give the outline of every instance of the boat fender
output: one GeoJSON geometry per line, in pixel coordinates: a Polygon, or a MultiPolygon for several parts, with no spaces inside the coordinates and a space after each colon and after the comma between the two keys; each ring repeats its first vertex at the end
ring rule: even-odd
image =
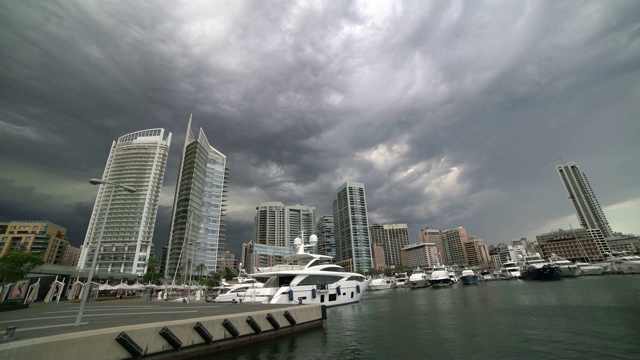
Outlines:
{"type": "Polygon", "coordinates": [[[312,288],[311,291],[312,298],[315,299],[317,296],[317,290],[314,288],[312,288]]]}
{"type": "Polygon", "coordinates": [[[294,297],[294,293],[293,290],[289,290],[288,293],[288,297],[289,301],[293,301],[294,297]]]}
{"type": "Polygon", "coordinates": [[[359,295],[360,291],[360,286],[358,285],[356,285],[356,291],[359,295]]]}
{"type": "Polygon", "coordinates": [[[336,290],[337,295],[341,295],[341,290],[339,285],[338,287],[337,285],[336,290]]]}

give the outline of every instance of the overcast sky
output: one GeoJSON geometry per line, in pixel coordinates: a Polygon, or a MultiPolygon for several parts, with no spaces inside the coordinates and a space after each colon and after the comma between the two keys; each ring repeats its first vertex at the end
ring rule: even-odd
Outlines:
{"type": "Polygon", "coordinates": [[[193,126],[204,130],[211,144],[226,155],[230,174],[227,248],[238,255],[242,243],[250,241],[256,204],[269,201],[316,206],[318,215],[330,214],[337,187],[347,181],[365,183],[370,223],[408,223],[410,242],[418,241],[418,231],[426,227],[444,230],[460,226],[489,245],[579,225],[554,166],[574,160],[586,174],[614,231],[640,233],[640,1],[265,1],[2,1],[0,7],[0,220],[48,220],[66,228],[72,246],[82,245],[98,188],[87,181],[102,176],[112,141],[127,133],[160,126],[173,134],[154,237],[157,255],[168,240],[171,207],[188,119],[193,113],[193,126]]]}

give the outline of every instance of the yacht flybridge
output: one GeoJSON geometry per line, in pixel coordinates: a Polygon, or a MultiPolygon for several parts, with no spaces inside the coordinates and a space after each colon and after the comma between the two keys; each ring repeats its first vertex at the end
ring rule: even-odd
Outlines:
{"type": "Polygon", "coordinates": [[[305,252],[305,248],[314,247],[318,241],[316,235],[310,235],[308,245],[303,244],[302,236],[295,239],[295,245],[298,250],[296,254],[285,256],[285,264],[264,268],[256,268],[257,272],[249,275],[254,278],[265,279],[263,288],[248,288],[243,297],[243,302],[256,302],[274,304],[321,304],[329,307],[359,302],[368,286],[369,281],[362,274],[345,272],[343,268],[335,264],[332,257],[324,255],[313,254],[305,252]]]}

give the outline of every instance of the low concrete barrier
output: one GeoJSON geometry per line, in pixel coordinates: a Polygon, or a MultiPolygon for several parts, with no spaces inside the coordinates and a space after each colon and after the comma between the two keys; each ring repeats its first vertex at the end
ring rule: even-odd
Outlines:
{"type": "Polygon", "coordinates": [[[58,360],[81,359],[126,359],[143,357],[162,358],[182,358],[223,350],[316,327],[322,327],[324,313],[321,305],[298,305],[296,306],[250,312],[190,319],[151,323],[71,333],[25,340],[17,340],[0,346],[0,359],[37,359],[58,360]]]}

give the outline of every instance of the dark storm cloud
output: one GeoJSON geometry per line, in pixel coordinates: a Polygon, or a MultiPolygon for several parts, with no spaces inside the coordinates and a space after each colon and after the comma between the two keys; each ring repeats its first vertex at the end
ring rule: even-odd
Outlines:
{"type": "Polygon", "coordinates": [[[70,221],[60,218],[59,224],[83,236],[96,192],[90,188],[79,193],[70,190],[88,185],[86,179],[102,175],[111,142],[129,132],[160,126],[174,133],[154,238],[157,248],[168,240],[170,209],[189,114],[193,113],[194,126],[203,128],[210,143],[226,155],[231,173],[227,247],[237,253],[240,243],[250,240],[254,208],[261,200],[315,205],[320,215],[329,214],[337,186],[348,180],[365,183],[371,222],[408,222],[412,241],[424,226],[443,229],[461,226],[490,243],[539,234],[571,211],[550,159],[575,160],[586,171],[601,203],[613,205],[638,197],[638,186],[624,163],[638,163],[639,46],[638,5],[631,1],[442,2],[303,2],[55,2],[42,3],[24,2],[0,5],[0,128],[5,136],[0,144],[3,186],[0,195],[13,201],[0,211],[0,221],[68,213],[70,221]],[[47,213],[32,204],[48,203],[47,213]]]}

